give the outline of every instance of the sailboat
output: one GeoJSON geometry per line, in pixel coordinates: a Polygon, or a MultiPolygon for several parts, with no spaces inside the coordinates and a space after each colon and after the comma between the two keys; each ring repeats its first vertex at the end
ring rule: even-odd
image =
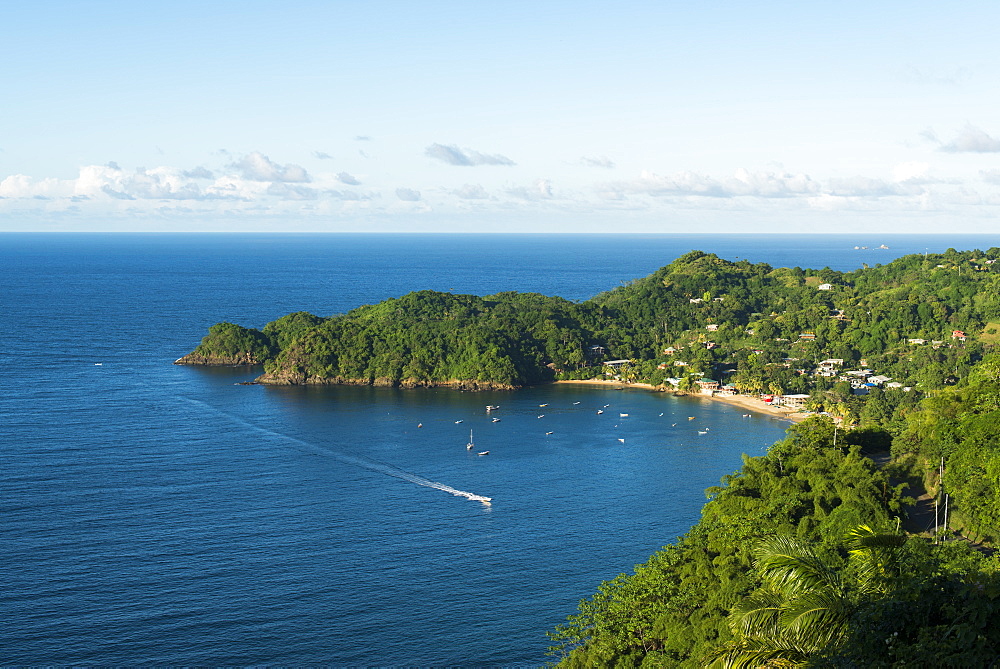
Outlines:
{"type": "Polygon", "coordinates": [[[472,429],[470,429],[470,434],[469,441],[466,446],[467,450],[471,450],[474,448],[473,433],[472,429]]]}

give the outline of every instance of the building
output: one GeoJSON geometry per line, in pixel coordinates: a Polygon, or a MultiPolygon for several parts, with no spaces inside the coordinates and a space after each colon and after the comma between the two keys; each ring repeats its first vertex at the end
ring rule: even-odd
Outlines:
{"type": "Polygon", "coordinates": [[[809,398],[809,395],[805,394],[788,394],[788,395],[781,395],[782,405],[796,410],[801,410],[805,409],[805,405],[809,398]]]}

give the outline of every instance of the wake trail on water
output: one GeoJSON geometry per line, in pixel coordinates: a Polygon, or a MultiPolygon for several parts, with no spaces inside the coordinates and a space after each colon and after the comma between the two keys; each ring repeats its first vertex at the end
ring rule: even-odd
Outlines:
{"type": "Polygon", "coordinates": [[[346,463],[414,483],[418,485],[435,489],[460,497],[490,505],[492,498],[457,489],[442,483],[434,481],[391,465],[363,457],[347,454],[330,448],[317,445],[298,438],[268,429],[214,407],[202,401],[186,397],[180,398],[207,409],[251,430],[296,444],[318,454],[329,456],[346,463]]]}

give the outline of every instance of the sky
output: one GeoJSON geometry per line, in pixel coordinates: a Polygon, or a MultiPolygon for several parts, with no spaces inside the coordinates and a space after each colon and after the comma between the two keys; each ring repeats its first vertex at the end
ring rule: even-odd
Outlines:
{"type": "Polygon", "coordinates": [[[879,2],[569,2],[389,2],[293,1],[37,2],[4,3],[0,42],[0,231],[437,232],[996,232],[1000,211],[1000,49],[995,45],[1000,2],[879,2]]]}

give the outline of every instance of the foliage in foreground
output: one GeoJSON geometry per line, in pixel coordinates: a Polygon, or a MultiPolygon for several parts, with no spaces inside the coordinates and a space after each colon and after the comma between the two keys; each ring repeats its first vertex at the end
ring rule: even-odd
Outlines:
{"type": "Polygon", "coordinates": [[[919,539],[904,542],[894,530],[903,499],[857,446],[833,447],[833,423],[816,417],[789,429],[789,436],[760,458],[746,458],[741,472],[726,477],[704,509],[701,521],[675,544],[665,547],[629,575],[623,574],[602,584],[592,599],[581,601],[579,612],[549,635],[555,643],[550,651],[567,667],[614,666],[665,666],[702,667],[714,660],[721,666],[761,666],[766,656],[787,665],[878,666],[887,658],[912,659],[931,652],[958,663],[998,652],[1000,641],[987,622],[998,605],[997,563],[958,545],[932,548],[919,539]],[[822,601],[825,611],[811,616],[804,612],[817,610],[822,601]],[[860,528],[865,526],[889,529],[880,533],[860,528]]]}

